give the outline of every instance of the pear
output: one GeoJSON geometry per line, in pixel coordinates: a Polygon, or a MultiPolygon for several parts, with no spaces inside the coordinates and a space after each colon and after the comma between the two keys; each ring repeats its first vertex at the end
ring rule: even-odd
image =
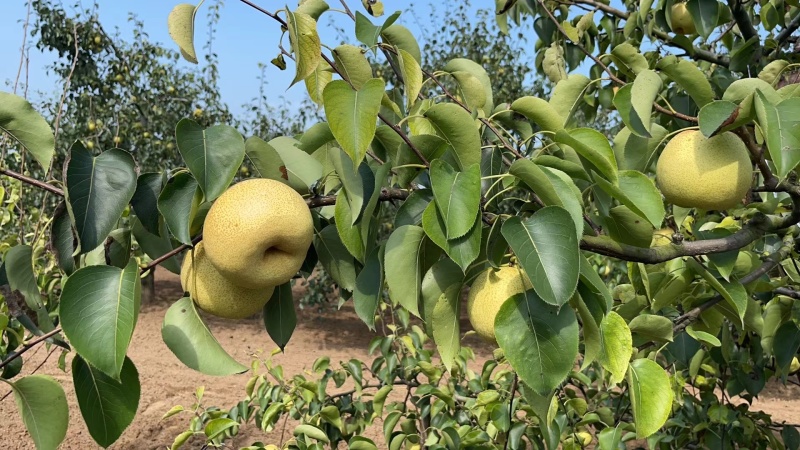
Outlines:
{"type": "Polygon", "coordinates": [[[203,231],[203,240],[209,260],[217,270],[234,284],[244,288],[253,289],[280,285],[290,280],[302,266],[313,238],[314,228],[310,211],[302,197],[289,186],[279,181],[267,179],[251,179],[236,184],[224,192],[212,205],[205,219],[203,231]]]}
{"type": "Polygon", "coordinates": [[[184,291],[188,292],[195,303],[199,308],[215,316],[232,319],[241,319],[249,317],[259,312],[272,296],[274,287],[270,286],[257,289],[247,289],[236,285],[218,272],[210,262],[205,251],[203,241],[194,248],[194,251],[186,254],[181,267],[181,284],[184,291]]]}
{"type": "Polygon", "coordinates": [[[497,345],[494,326],[495,318],[501,306],[507,299],[528,289],[533,288],[526,275],[517,267],[503,267],[497,270],[490,268],[478,275],[471,286],[468,297],[467,312],[473,328],[480,337],[490,343],[497,345]]]}
{"type": "Polygon", "coordinates": [[[696,28],[692,17],[687,8],[686,3],[680,3],[673,3],[671,10],[671,23],[672,29],[675,33],[685,35],[696,34],[696,28]]]}
{"type": "Polygon", "coordinates": [[[670,140],[659,157],[656,174],[657,185],[668,202],[681,207],[709,210],[726,210],[739,204],[745,196],[752,182],[752,168],[748,150],[740,138],[731,132],[727,132],[707,138],[698,130],[687,130],[678,134],[670,140]]]}

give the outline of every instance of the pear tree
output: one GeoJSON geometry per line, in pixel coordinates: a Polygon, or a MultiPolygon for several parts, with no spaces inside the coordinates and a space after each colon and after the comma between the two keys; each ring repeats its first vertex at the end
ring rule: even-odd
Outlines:
{"type": "MultiPolygon", "coordinates": [[[[174,438],[173,449],[192,441],[220,448],[247,423],[269,433],[292,418],[293,438],[279,442],[252,442],[251,449],[389,448],[394,449],[648,448],[799,448],[799,431],[750,406],[768,382],[798,382],[800,271],[796,262],[800,212],[800,58],[797,53],[800,6],[796,1],[674,0],[609,3],[596,0],[496,0],[497,26],[509,33],[523,21],[533,21],[537,76],[547,81],[545,94],[496,102],[495,75],[465,55],[431,67],[402,14],[377,0],[359,2],[312,0],[274,9],[244,0],[236,4],[283,31],[273,63],[292,72],[291,89],[305,90],[325,118],[299,134],[269,139],[243,135],[228,123],[202,124],[188,117],[175,124],[176,145],[185,167],[148,173],[126,148],[89,149],[78,140],[68,150],[56,149],[51,125],[23,98],[0,92],[0,128],[15,152],[46,174],[59,151],[65,160],[62,179],[37,178],[1,165],[0,175],[61,201],[37,219],[49,237],[50,254],[23,243],[5,249],[0,274],[0,370],[37,449],[56,449],[68,430],[67,401],[61,384],[47,375],[19,375],[24,353],[40,345],[64,347],[83,419],[94,440],[104,448],[117,440],[136,415],[140,390],[137,370],[126,354],[140,309],[140,279],[159,265],[181,274],[185,293],[165,313],[161,339],[189,369],[218,377],[251,371],[244,398],[229,408],[205,407],[200,391],[192,407],[175,406],[166,416],[187,417],[187,430],[174,438]],[[333,279],[342,302],[351,302],[364,327],[376,333],[368,349],[375,359],[334,362],[322,354],[304,374],[286,374],[267,357],[248,365],[229,356],[204,324],[204,313],[237,318],[262,310],[266,333],[281,350],[289,345],[297,321],[290,287],[298,279],[311,276],[318,263],[333,279]],[[461,337],[474,331],[496,348],[492,358],[477,370],[461,337]],[[351,44],[322,43],[317,24],[331,17],[351,33],[351,44]],[[589,126],[600,115],[619,122],[619,132],[606,134],[589,126]],[[233,182],[244,159],[251,163],[256,180],[233,182]],[[58,268],[43,276],[32,262],[44,258],[58,268]],[[57,283],[52,295],[41,295],[47,283],[57,283]],[[150,257],[146,262],[136,257],[134,245],[150,257]],[[472,327],[462,327],[461,314],[469,316],[472,327]]],[[[200,5],[177,4],[168,17],[169,33],[187,61],[198,62],[193,32],[200,5]]]]}

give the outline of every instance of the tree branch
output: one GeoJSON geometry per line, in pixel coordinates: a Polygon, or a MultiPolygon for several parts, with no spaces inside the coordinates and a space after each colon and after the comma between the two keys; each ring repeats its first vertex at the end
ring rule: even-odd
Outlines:
{"type": "MultiPolygon", "coordinates": [[[[691,50],[691,57],[696,60],[704,60],[721,66],[728,67],[730,62],[729,58],[717,54],[711,51],[694,46],[691,50]]],[[[597,9],[622,19],[628,20],[630,14],[600,2],[593,0],[571,0],[572,3],[589,5],[597,9]]],[[[668,45],[683,49],[684,47],[676,43],[668,33],[654,28],[653,35],[668,45]]]]}
{"type": "Polygon", "coordinates": [[[8,169],[0,168],[0,175],[5,175],[31,185],[42,189],[46,191],[62,197],[64,196],[64,192],[60,189],[47,183],[41,181],[24,175],[14,171],[8,169]]]}
{"type": "MultiPolygon", "coordinates": [[[[596,56],[579,43],[570,40],[574,46],[579,48],[585,55],[591,59],[607,73],[612,81],[622,86],[627,84],[618,77],[596,56]]],[[[697,117],[687,115],[667,109],[655,102],[653,106],[655,110],[663,114],[669,115],[679,119],[694,123],[698,123],[697,117]]],[[[546,5],[543,0],[537,0],[542,8],[561,34],[567,39],[569,39],[569,35],[546,5]]]]}
{"type": "Polygon", "coordinates": [[[742,126],[734,131],[743,141],[751,154],[751,158],[755,164],[756,164],[764,179],[764,186],[767,188],[774,188],[778,186],[779,180],[778,178],[774,176],[764,157],[764,151],[755,141],[752,135],[746,127],[742,126]]]}
{"type": "Polygon", "coordinates": [[[7,358],[0,363],[0,370],[11,362],[19,357],[26,352],[40,343],[54,336],[62,331],[60,327],[58,327],[53,330],[36,338],[25,344],[19,349],[9,354],[7,358]]]}
{"type": "Polygon", "coordinates": [[[727,2],[732,14],[745,41],[748,41],[754,38],[755,46],[755,51],[751,60],[752,64],[757,64],[761,58],[762,54],[762,49],[760,40],[757,31],[750,20],[750,16],[744,5],[743,0],[728,0],[727,2]]]}
{"type": "MultiPolygon", "coordinates": [[[[739,281],[743,286],[756,280],[774,268],[784,259],[789,255],[793,247],[793,238],[791,234],[787,234],[784,238],[782,247],[774,253],[768,256],[759,268],[742,277],[739,281]]],[[[673,329],[673,335],[677,335],[693,322],[705,311],[711,308],[723,300],[722,295],[718,294],[709,300],[685,313],[676,319],[673,329]]]]}
{"type": "Polygon", "coordinates": [[[776,47],[772,51],[769,56],[776,56],[782,47],[786,42],[800,26],[800,11],[798,13],[786,26],[775,38],[776,42],[776,47]]]}
{"type": "Polygon", "coordinates": [[[685,256],[694,256],[720,253],[744,247],[767,233],[783,229],[796,224],[800,219],[800,194],[796,188],[790,193],[793,201],[793,210],[789,215],[781,217],[775,216],[757,215],[746,224],[740,230],[729,236],[722,238],[694,241],[651,248],[638,247],[617,242],[606,236],[583,236],[580,245],[582,249],[607,256],[613,257],[627,261],[654,264],[685,256]]]}

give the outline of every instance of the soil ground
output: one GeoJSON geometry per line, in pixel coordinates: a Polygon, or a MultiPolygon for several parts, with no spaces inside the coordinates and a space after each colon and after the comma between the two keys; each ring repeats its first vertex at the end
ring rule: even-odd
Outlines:
{"type": "MultiPolygon", "coordinates": [[[[224,377],[210,377],[188,369],[172,354],[161,340],[160,329],[164,314],[171,303],[183,295],[178,277],[160,268],[156,275],[156,301],[143,306],[128,354],[138,369],[141,383],[141,398],[136,418],[111,449],[168,449],[173,440],[188,424],[188,416],[184,415],[161,420],[162,415],[175,405],[192,405],[195,388],[205,386],[204,404],[228,408],[245,396],[244,390],[249,374],[224,377]]],[[[273,357],[273,363],[282,365],[287,378],[310,368],[316,358],[326,354],[335,362],[357,358],[368,361],[367,346],[374,335],[357,317],[351,307],[345,306],[341,310],[321,313],[316,310],[298,311],[298,324],[285,353],[273,357]]],[[[268,354],[275,346],[264,328],[261,318],[234,322],[208,317],[209,326],[224,348],[238,361],[247,364],[256,351],[268,354]]],[[[43,363],[37,373],[51,375],[65,387],[70,409],[70,424],[66,439],[60,448],[66,450],[87,450],[99,448],[93,441],[81,418],[69,375],[58,368],[56,354],[47,358],[47,352],[43,347],[27,353],[23,373],[28,373],[43,363]]],[[[769,386],[753,406],[771,414],[776,422],[800,423],[800,387],[774,384],[769,386]]],[[[0,401],[0,433],[3,449],[35,449],[25,430],[12,396],[0,401]]],[[[277,443],[289,437],[293,428],[290,423],[283,434],[279,429],[267,436],[256,429],[241,428],[241,438],[232,443],[237,447],[248,445],[256,440],[277,443]]],[[[475,363],[476,371],[491,354],[491,349],[473,337],[466,337],[463,343],[474,349],[478,359],[475,363]]],[[[200,449],[203,442],[191,441],[185,449],[200,449]]],[[[0,386],[0,399],[8,393],[8,386],[0,386]]],[[[381,443],[380,430],[376,430],[376,436],[368,436],[381,443]]],[[[462,329],[469,326],[464,322],[462,329]]]]}

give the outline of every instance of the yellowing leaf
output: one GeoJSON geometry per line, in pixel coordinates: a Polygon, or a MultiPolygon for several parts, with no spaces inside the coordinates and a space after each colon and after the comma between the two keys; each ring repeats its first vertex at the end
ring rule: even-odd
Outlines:
{"type": "Polygon", "coordinates": [[[168,29],[170,36],[173,40],[178,45],[182,55],[187,61],[197,64],[198,62],[193,42],[194,34],[194,20],[197,9],[194,5],[186,3],[175,5],[168,17],[168,29]]]}
{"type": "Polygon", "coordinates": [[[421,91],[423,79],[421,69],[419,63],[410,53],[405,50],[398,48],[398,59],[404,82],[408,108],[410,109],[416,100],[418,95],[421,91]]]}
{"type": "Polygon", "coordinates": [[[287,19],[288,32],[292,50],[295,54],[296,68],[296,75],[290,85],[293,85],[311,75],[316,69],[321,59],[321,42],[317,30],[317,24],[313,17],[300,12],[294,13],[287,11],[287,19]]]}

